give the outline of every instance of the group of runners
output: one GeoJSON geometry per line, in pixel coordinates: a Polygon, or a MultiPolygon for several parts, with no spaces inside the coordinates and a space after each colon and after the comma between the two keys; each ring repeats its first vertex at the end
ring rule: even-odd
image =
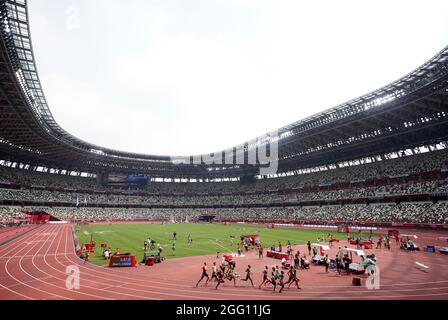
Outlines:
{"type": "MultiPolygon", "coordinates": [[[[253,274],[251,265],[248,265],[245,270],[245,279],[235,272],[236,264],[234,261],[226,261],[224,258],[219,268],[214,261],[211,270],[211,275],[210,277],[207,263],[205,261],[202,267],[202,274],[196,285],[197,288],[204,279],[206,288],[211,280],[217,283],[214,289],[218,289],[219,286],[227,280],[236,286],[236,279],[241,277],[241,281],[249,281],[254,289],[254,282],[252,278],[253,274]]],[[[273,267],[269,275],[269,267],[266,266],[262,273],[262,281],[258,287],[260,289],[269,285],[273,286],[275,292],[278,285],[280,288],[279,293],[281,293],[287,284],[289,289],[294,283],[298,289],[301,289],[299,285],[299,280],[296,267],[290,266],[287,270],[288,281],[285,281],[285,270],[280,270],[279,266],[273,267]]]]}
{"type": "Polygon", "coordinates": [[[236,278],[240,277],[235,271],[235,263],[231,262],[226,264],[222,263],[218,268],[214,261],[211,269],[211,277],[209,274],[209,270],[206,262],[205,261],[202,267],[202,273],[201,277],[196,285],[197,288],[202,280],[206,279],[205,286],[208,286],[209,281],[213,281],[217,282],[216,289],[218,288],[220,284],[224,283],[225,279],[229,281],[233,281],[235,287],[236,285],[236,278]]]}
{"type": "MultiPolygon", "coordinates": [[[[289,259],[284,258],[281,265],[270,268],[267,265],[262,272],[262,281],[258,287],[260,290],[264,287],[272,286],[275,292],[278,286],[281,289],[277,292],[282,292],[287,285],[289,289],[294,284],[297,289],[301,289],[299,283],[298,270],[305,270],[310,268],[310,262],[305,254],[301,254],[299,250],[293,251],[291,242],[287,240],[286,247],[286,252],[289,259]],[[292,262],[288,264],[288,260],[292,262]]],[[[232,282],[236,287],[236,279],[241,278],[241,281],[250,281],[253,288],[254,286],[252,267],[249,264],[245,270],[245,278],[236,273],[234,261],[228,261],[223,258],[221,265],[218,268],[215,261],[211,268],[211,277],[206,262],[202,267],[202,273],[200,278],[196,285],[197,288],[204,279],[207,287],[210,281],[216,281],[216,289],[226,281],[232,282]]],[[[337,270],[340,274],[343,270],[347,270],[351,262],[347,255],[336,255],[337,270]]],[[[335,239],[331,233],[318,238],[317,242],[321,243],[328,240],[332,248],[335,239]]],[[[306,247],[309,256],[317,256],[317,247],[312,245],[308,240],[306,247]]],[[[323,259],[323,264],[325,268],[325,272],[329,273],[331,259],[327,253],[323,259]]],[[[264,258],[264,250],[260,243],[255,246],[258,252],[258,257],[260,260],[264,258]]],[[[241,256],[242,251],[241,249],[242,245],[248,251],[245,243],[238,243],[236,247],[237,251],[237,256],[241,256]]],[[[271,247],[271,251],[283,252],[283,245],[279,242],[278,249],[274,246],[271,247]]]]}

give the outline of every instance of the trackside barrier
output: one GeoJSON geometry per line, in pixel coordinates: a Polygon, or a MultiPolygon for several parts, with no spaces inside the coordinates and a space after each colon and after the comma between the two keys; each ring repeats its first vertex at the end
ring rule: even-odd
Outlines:
{"type": "MultiPolygon", "coordinates": [[[[254,221],[250,220],[244,221],[222,219],[214,222],[218,223],[237,224],[260,225],[274,224],[277,226],[304,227],[331,229],[336,228],[339,226],[343,225],[355,230],[375,230],[393,228],[416,228],[421,229],[444,230],[448,230],[448,224],[421,224],[399,223],[390,223],[358,222],[346,222],[342,221],[334,222],[330,225],[328,225],[323,221],[273,221],[269,220],[263,221],[254,221]]],[[[134,219],[130,220],[91,220],[87,221],[73,220],[68,223],[89,225],[91,223],[105,224],[106,223],[132,223],[145,222],[157,224],[163,222],[162,220],[144,219],[134,219]]]]}
{"type": "MultiPolygon", "coordinates": [[[[315,228],[333,229],[337,229],[339,227],[335,225],[308,225],[306,224],[302,226],[304,227],[315,228]]],[[[350,229],[359,230],[378,230],[378,228],[376,227],[366,227],[354,226],[350,226],[350,229]]]]}

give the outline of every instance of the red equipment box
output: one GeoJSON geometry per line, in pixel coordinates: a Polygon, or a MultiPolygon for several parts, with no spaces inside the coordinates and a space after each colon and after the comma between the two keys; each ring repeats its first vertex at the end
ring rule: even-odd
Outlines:
{"type": "Polygon", "coordinates": [[[284,258],[287,259],[289,259],[289,255],[286,253],[279,252],[273,251],[267,251],[267,257],[269,257],[281,260],[284,258]]]}
{"type": "Polygon", "coordinates": [[[90,244],[92,243],[88,243],[84,244],[84,246],[86,250],[86,252],[90,253],[94,253],[94,247],[90,244]]]}
{"type": "Polygon", "coordinates": [[[394,237],[395,238],[399,236],[400,232],[398,230],[394,229],[390,229],[389,231],[388,229],[388,234],[390,237],[394,237]]]}
{"type": "Polygon", "coordinates": [[[361,286],[361,279],[358,277],[354,277],[352,281],[352,284],[355,286],[361,286]]]}
{"type": "Polygon", "coordinates": [[[372,249],[372,243],[371,243],[367,241],[362,243],[362,247],[365,249],[372,249]]]}
{"type": "Polygon", "coordinates": [[[258,235],[241,235],[240,239],[245,242],[248,241],[254,246],[258,244],[260,240],[260,236],[258,235]]]}
{"type": "Polygon", "coordinates": [[[149,266],[154,266],[155,262],[155,261],[154,257],[149,257],[147,260],[147,261],[146,265],[149,266]]]}

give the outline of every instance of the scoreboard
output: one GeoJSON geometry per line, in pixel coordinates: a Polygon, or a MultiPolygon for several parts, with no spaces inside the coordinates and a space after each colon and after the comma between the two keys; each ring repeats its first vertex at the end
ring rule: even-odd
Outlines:
{"type": "Polygon", "coordinates": [[[107,184],[110,186],[123,187],[128,188],[128,187],[140,189],[144,189],[147,188],[149,179],[146,175],[109,175],[107,180],[107,184]]]}
{"type": "Polygon", "coordinates": [[[135,267],[137,263],[136,260],[135,256],[131,255],[115,255],[111,257],[109,263],[109,267],[135,267]]]}
{"type": "Polygon", "coordinates": [[[350,228],[347,226],[338,226],[337,228],[337,232],[340,233],[348,233],[346,234],[350,233],[350,228]]]}

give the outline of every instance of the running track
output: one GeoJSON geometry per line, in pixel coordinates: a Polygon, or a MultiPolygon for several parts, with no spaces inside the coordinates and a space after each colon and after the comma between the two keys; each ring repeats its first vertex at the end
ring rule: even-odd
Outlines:
{"type": "MultiPolygon", "coordinates": [[[[313,299],[448,299],[448,256],[418,252],[406,252],[394,246],[391,251],[383,250],[371,250],[377,255],[381,271],[380,290],[368,290],[365,286],[357,287],[351,286],[352,276],[339,276],[333,272],[326,274],[321,267],[312,266],[310,270],[300,272],[302,290],[287,289],[281,294],[272,292],[271,288],[253,289],[249,283],[237,281],[237,288],[227,282],[217,290],[211,287],[194,287],[200,273],[201,264],[206,260],[210,266],[213,261],[219,262],[216,256],[185,258],[166,261],[153,267],[142,266],[130,269],[111,269],[84,263],[75,255],[70,225],[54,225],[48,224],[34,229],[0,247],[0,300],[34,300],[38,299],[67,300],[107,300],[124,299],[128,300],[153,299],[176,300],[217,299],[222,300],[313,299]],[[66,289],[66,266],[75,266],[79,268],[81,286],[79,290],[66,289]],[[429,266],[429,272],[423,272],[415,267],[415,261],[429,266]]],[[[245,257],[237,258],[237,272],[242,273],[248,263],[253,267],[255,285],[259,284],[261,272],[264,265],[273,266],[277,261],[267,258],[261,263],[253,252],[245,257]]],[[[425,240],[437,244],[433,239],[440,235],[428,232],[421,232],[419,245],[423,246],[425,240]]],[[[331,253],[332,257],[336,248],[331,253]]]]}

